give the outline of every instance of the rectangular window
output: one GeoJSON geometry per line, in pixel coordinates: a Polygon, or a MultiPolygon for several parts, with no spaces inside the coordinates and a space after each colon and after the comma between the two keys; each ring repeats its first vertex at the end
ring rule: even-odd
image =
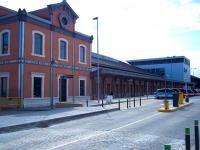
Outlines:
{"type": "Polygon", "coordinates": [[[64,41],[60,41],[60,50],[59,54],[61,55],[58,57],[62,60],[66,60],[67,58],[67,43],[64,41]]]}
{"type": "Polygon", "coordinates": [[[0,77],[0,97],[4,97],[8,96],[8,77],[0,77]]]}
{"type": "Polygon", "coordinates": [[[40,77],[34,77],[34,97],[42,97],[42,78],[40,77]]]}
{"type": "Polygon", "coordinates": [[[0,55],[4,56],[2,55],[8,55],[10,52],[10,31],[9,30],[5,30],[1,32],[0,33],[0,55]]]}
{"type": "Polygon", "coordinates": [[[80,84],[79,82],[80,86],[80,96],[85,96],[85,80],[81,79],[79,80],[80,84]]]}
{"type": "Polygon", "coordinates": [[[79,52],[79,62],[82,63],[86,63],[86,51],[84,46],[80,46],[79,49],[80,47],[79,52]]]}
{"type": "Polygon", "coordinates": [[[38,55],[43,55],[43,38],[41,34],[35,33],[34,36],[34,53],[38,55]]]}
{"type": "Polygon", "coordinates": [[[10,33],[6,32],[2,34],[2,54],[7,54],[8,53],[9,41],[9,34],[10,33]]]}

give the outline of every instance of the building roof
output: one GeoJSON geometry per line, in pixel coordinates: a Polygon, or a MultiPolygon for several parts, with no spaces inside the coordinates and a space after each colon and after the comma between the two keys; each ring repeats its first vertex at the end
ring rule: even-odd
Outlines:
{"type": "MultiPolygon", "coordinates": [[[[127,76],[131,77],[140,78],[150,79],[159,80],[164,80],[164,78],[160,76],[148,73],[148,72],[140,68],[133,66],[129,64],[113,58],[102,55],[99,55],[99,62],[100,72],[104,74],[108,74],[124,76],[127,77],[127,76]]],[[[92,52],[92,60],[93,72],[94,74],[97,70],[93,67],[97,68],[96,67],[98,64],[98,56],[97,54],[92,52]]]]}
{"type": "Polygon", "coordinates": [[[2,9],[3,10],[11,13],[15,12],[17,12],[13,10],[0,5],[0,9],[2,9]]]}
{"type": "Polygon", "coordinates": [[[2,6],[0,4],[0,17],[2,17],[12,14],[16,13],[17,12],[13,10],[2,6]]]}
{"type": "Polygon", "coordinates": [[[63,8],[66,10],[69,10],[70,14],[75,18],[75,20],[79,18],[79,17],[75,12],[66,1],[66,0],[61,1],[63,2],[48,5],[46,8],[42,8],[34,11],[28,12],[34,14],[38,12],[41,12],[50,13],[58,9],[63,8]]]}
{"type": "Polygon", "coordinates": [[[27,13],[25,9],[21,10],[20,8],[17,13],[15,11],[2,6],[0,6],[0,25],[5,25],[9,23],[15,22],[20,20],[23,21],[36,24],[45,28],[53,30],[56,32],[58,32],[63,33],[67,35],[72,36],[81,40],[83,40],[92,43],[93,37],[76,31],[69,31],[65,29],[64,29],[54,26],[53,27],[49,17],[49,13],[52,13],[49,11],[53,11],[52,12],[58,9],[63,8],[68,11],[69,11],[70,15],[72,15],[76,20],[78,17],[78,16],[69,5],[66,1],[67,0],[64,0],[60,3],[58,3],[49,5],[45,8],[44,8],[34,11],[27,13]],[[41,13],[39,12],[43,12],[42,15],[37,15],[41,13]]]}
{"type": "Polygon", "coordinates": [[[169,60],[173,59],[184,58],[190,60],[184,56],[173,56],[171,57],[165,57],[153,58],[139,59],[131,60],[127,60],[127,62],[136,62],[145,61],[158,60],[169,60]]]}
{"type": "Polygon", "coordinates": [[[185,63],[189,65],[190,65],[190,60],[184,56],[173,56],[171,57],[165,57],[155,58],[141,59],[131,60],[127,60],[127,62],[133,65],[145,65],[158,64],[162,64],[177,63],[184,62],[185,59],[185,63]]]}

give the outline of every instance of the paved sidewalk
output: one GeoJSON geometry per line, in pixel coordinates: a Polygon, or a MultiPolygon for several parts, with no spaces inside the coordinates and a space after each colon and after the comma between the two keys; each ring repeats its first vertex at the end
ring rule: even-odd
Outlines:
{"type": "MultiPolygon", "coordinates": [[[[89,101],[89,107],[76,107],[60,108],[56,108],[52,110],[48,108],[38,110],[34,110],[28,109],[30,110],[16,110],[0,111],[0,134],[5,133],[17,131],[27,129],[39,127],[46,127],[53,124],[65,122],[66,121],[78,119],[86,117],[92,116],[109,112],[116,111],[118,110],[118,99],[116,99],[111,102],[115,102],[117,103],[111,105],[104,105],[104,107],[101,107],[101,101],[98,103],[97,101],[93,101],[93,100],[89,101]]],[[[127,109],[126,106],[126,99],[121,99],[121,109],[127,109]]],[[[142,106],[147,105],[155,100],[150,99],[148,100],[142,101],[142,106]]],[[[137,99],[136,103],[136,107],[139,107],[139,102],[137,99]]],[[[108,104],[106,103],[108,102],[104,101],[105,104],[108,104]]],[[[133,107],[133,100],[132,102],[131,101],[133,107]]]]}
{"type": "Polygon", "coordinates": [[[52,110],[48,109],[41,110],[35,111],[29,110],[31,111],[24,110],[16,111],[18,110],[12,111],[12,110],[4,112],[4,111],[0,112],[0,133],[3,133],[16,131],[30,128],[39,127],[44,127],[52,124],[59,123],[66,121],[78,119],[86,117],[100,114],[119,110],[116,108],[112,108],[106,107],[108,108],[96,107],[75,107],[71,108],[56,108],[52,110]]]}

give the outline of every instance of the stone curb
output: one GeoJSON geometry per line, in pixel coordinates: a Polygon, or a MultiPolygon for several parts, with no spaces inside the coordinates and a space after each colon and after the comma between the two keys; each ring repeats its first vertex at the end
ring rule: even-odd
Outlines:
{"type": "Polygon", "coordinates": [[[44,128],[54,124],[63,123],[63,122],[75,120],[88,117],[102,114],[110,112],[118,111],[119,109],[117,108],[113,108],[115,109],[107,109],[99,111],[92,112],[81,114],[71,116],[67,116],[58,118],[53,118],[53,119],[37,121],[33,122],[27,123],[16,125],[9,126],[5,127],[1,127],[0,130],[0,134],[14,132],[23,130],[27,129],[38,128],[44,128]]]}
{"type": "Polygon", "coordinates": [[[184,104],[183,104],[178,107],[171,108],[167,110],[166,110],[163,108],[158,109],[158,112],[174,112],[180,109],[190,106],[190,105],[194,103],[186,103],[184,104]]]}

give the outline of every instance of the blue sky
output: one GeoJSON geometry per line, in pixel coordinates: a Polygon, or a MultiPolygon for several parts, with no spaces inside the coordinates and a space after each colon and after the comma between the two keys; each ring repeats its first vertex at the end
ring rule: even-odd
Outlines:
{"type": "MultiPolygon", "coordinates": [[[[94,35],[93,47],[93,51],[96,52],[96,22],[91,19],[97,16],[99,17],[99,41],[100,53],[123,61],[133,59],[139,59],[160,57],[173,56],[185,56],[189,58],[191,62],[191,68],[198,68],[191,70],[191,73],[200,77],[200,22],[200,0],[122,0],[66,0],[69,4],[80,17],[77,21],[76,26],[76,30],[90,35],[94,35]]],[[[19,8],[26,8],[27,11],[35,10],[44,7],[49,4],[61,2],[61,0],[36,0],[32,1],[22,0],[0,0],[0,5],[16,10],[19,8]]]]}

